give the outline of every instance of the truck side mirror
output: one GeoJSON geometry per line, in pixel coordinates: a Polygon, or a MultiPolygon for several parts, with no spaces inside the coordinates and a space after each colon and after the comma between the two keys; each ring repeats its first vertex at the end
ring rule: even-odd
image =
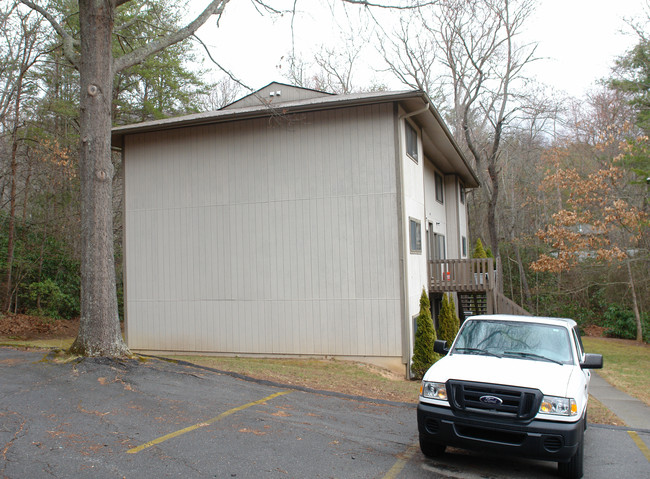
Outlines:
{"type": "Polygon", "coordinates": [[[447,342],[444,340],[435,340],[434,345],[434,352],[435,352],[439,354],[446,355],[449,351],[448,347],[447,346],[447,342]]]}
{"type": "Polygon", "coordinates": [[[584,361],[580,365],[581,369],[601,369],[603,366],[603,356],[600,354],[594,354],[586,353],[584,361]]]}

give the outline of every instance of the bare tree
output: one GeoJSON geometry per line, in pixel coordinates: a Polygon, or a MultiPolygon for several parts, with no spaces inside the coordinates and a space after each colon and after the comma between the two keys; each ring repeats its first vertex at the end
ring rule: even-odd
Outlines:
{"type": "Polygon", "coordinates": [[[231,103],[241,96],[242,89],[241,84],[237,83],[228,77],[224,77],[216,82],[210,89],[208,93],[204,98],[202,102],[204,106],[207,110],[217,110],[231,103]]]}
{"type": "Polygon", "coordinates": [[[286,57],[286,66],[279,65],[278,69],[283,70],[283,75],[294,85],[307,88],[339,94],[347,94],[358,90],[353,84],[352,78],[355,65],[361,50],[356,48],[351,43],[344,43],[344,48],[334,48],[323,46],[314,56],[313,62],[309,62],[292,54],[286,57]]]}
{"type": "Polygon", "coordinates": [[[378,48],[387,66],[386,71],[390,72],[402,82],[409,87],[427,92],[432,98],[436,97],[442,85],[435,71],[438,60],[436,43],[430,32],[413,22],[411,18],[401,18],[397,29],[394,35],[387,35],[383,32],[379,39],[378,48]]]}
{"type": "Polygon", "coordinates": [[[388,68],[407,85],[425,89],[435,98],[448,99],[445,105],[458,141],[466,147],[477,168],[487,209],[486,218],[490,248],[498,255],[498,222],[497,207],[500,196],[501,155],[503,148],[504,129],[522,114],[525,97],[516,92],[517,82],[523,79],[524,68],[534,59],[535,45],[517,43],[517,37],[533,10],[533,0],[451,0],[430,8],[420,8],[420,23],[431,39],[424,39],[421,34],[410,35],[411,25],[402,24],[391,47],[383,49],[388,68]]]}
{"type": "MultiPolygon", "coordinates": [[[[369,24],[361,21],[351,19],[348,10],[344,8],[342,17],[347,20],[347,24],[337,24],[336,31],[332,38],[336,39],[336,44],[321,44],[319,49],[311,55],[305,52],[298,53],[294,47],[290,53],[283,57],[284,62],[276,67],[293,85],[339,94],[345,94],[365,90],[354,84],[353,77],[367,46],[367,39],[370,35],[366,30],[369,24]],[[305,57],[314,57],[311,61],[305,59],[305,57]]],[[[331,17],[336,18],[335,4],[329,4],[331,17]]],[[[345,7],[346,2],[340,2],[345,7]]]]}
{"type": "Polygon", "coordinates": [[[13,271],[15,240],[16,203],[18,192],[17,178],[18,174],[19,148],[21,144],[20,132],[24,114],[22,110],[25,97],[30,93],[28,73],[37,61],[41,53],[39,46],[42,40],[41,36],[40,19],[29,13],[19,12],[17,5],[14,1],[7,11],[0,13],[6,38],[7,55],[4,59],[2,67],[2,77],[7,89],[2,93],[0,101],[0,118],[2,125],[2,131],[7,130],[10,138],[10,143],[8,167],[9,197],[9,207],[7,237],[7,253],[3,310],[11,310],[13,286],[13,271]],[[9,21],[10,17],[15,20],[12,25],[9,21]]]}

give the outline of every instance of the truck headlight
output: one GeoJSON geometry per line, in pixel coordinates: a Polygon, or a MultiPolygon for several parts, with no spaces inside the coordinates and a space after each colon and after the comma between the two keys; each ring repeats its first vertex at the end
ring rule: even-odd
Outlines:
{"type": "Polygon", "coordinates": [[[568,398],[548,396],[544,396],[541,404],[539,410],[540,413],[565,416],[574,416],[578,414],[576,401],[574,399],[568,398]]]}
{"type": "Polygon", "coordinates": [[[426,398],[443,400],[447,400],[447,396],[446,387],[445,383],[441,383],[433,382],[423,381],[421,385],[420,395],[426,398]]]}

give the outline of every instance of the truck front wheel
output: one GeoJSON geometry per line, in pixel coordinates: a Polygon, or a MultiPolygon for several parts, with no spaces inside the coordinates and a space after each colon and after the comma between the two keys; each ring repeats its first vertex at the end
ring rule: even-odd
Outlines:
{"type": "Polygon", "coordinates": [[[580,479],[583,475],[584,442],[584,439],[582,439],[575,454],[571,458],[567,463],[558,463],[558,471],[560,476],[566,479],[580,479]]]}
{"type": "Polygon", "coordinates": [[[432,442],[420,436],[419,441],[421,450],[424,455],[429,458],[436,458],[440,456],[444,453],[446,447],[445,445],[432,442]]]}

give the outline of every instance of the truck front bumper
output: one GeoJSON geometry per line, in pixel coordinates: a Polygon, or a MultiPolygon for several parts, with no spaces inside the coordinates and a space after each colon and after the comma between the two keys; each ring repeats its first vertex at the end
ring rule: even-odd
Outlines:
{"type": "Polygon", "coordinates": [[[534,420],[523,423],[505,420],[496,416],[465,413],[455,413],[451,408],[419,403],[417,410],[418,428],[421,439],[433,443],[469,449],[487,450],[524,457],[561,462],[566,462],[574,455],[584,435],[584,417],[573,423],[534,420]]]}

